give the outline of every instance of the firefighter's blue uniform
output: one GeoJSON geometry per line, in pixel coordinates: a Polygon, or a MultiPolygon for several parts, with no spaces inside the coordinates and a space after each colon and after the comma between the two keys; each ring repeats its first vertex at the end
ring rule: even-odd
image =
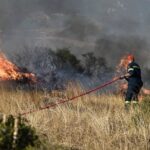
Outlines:
{"type": "Polygon", "coordinates": [[[128,82],[128,87],[125,99],[125,103],[128,104],[130,104],[132,100],[133,103],[137,103],[138,101],[138,95],[140,91],[141,87],[142,89],[143,83],[141,77],[141,70],[139,65],[133,61],[133,62],[130,63],[127,68],[127,72],[131,75],[127,78],[126,79],[128,82]]]}

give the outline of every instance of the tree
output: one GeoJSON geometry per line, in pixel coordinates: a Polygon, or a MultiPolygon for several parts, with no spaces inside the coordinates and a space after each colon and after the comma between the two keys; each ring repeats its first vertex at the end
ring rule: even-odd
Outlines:
{"type": "Polygon", "coordinates": [[[84,58],[84,68],[85,66],[84,70],[85,69],[84,73],[86,73],[88,75],[99,75],[99,74],[107,69],[107,65],[106,60],[102,57],[96,57],[93,52],[90,52],[82,55],[84,58]]]}
{"type": "Polygon", "coordinates": [[[56,55],[60,60],[63,64],[69,65],[74,68],[74,69],[78,71],[82,71],[82,65],[81,67],[80,62],[76,57],[76,56],[71,53],[69,48],[61,48],[63,49],[59,49],[56,51],[56,55]]]}
{"type": "MultiPolygon", "coordinates": [[[[20,119],[18,129],[18,136],[15,147],[16,150],[24,150],[30,147],[30,149],[33,148],[38,148],[41,144],[41,143],[38,136],[36,134],[35,129],[34,129],[30,126],[27,125],[22,119],[22,122],[20,117],[20,119]]],[[[14,120],[13,116],[9,116],[6,122],[7,123],[2,123],[2,121],[1,119],[0,126],[0,150],[9,150],[13,149],[13,140],[14,124],[14,120]]]]}

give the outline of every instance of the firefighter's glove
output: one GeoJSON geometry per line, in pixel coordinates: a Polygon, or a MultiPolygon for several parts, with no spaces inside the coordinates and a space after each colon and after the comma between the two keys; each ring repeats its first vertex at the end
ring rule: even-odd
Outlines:
{"type": "Polygon", "coordinates": [[[120,80],[125,79],[125,76],[123,75],[119,77],[120,80]]]}

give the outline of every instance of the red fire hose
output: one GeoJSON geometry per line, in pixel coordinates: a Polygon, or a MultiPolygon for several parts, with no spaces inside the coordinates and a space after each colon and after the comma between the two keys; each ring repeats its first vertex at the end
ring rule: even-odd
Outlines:
{"type": "Polygon", "coordinates": [[[83,93],[79,95],[73,97],[66,100],[61,100],[60,102],[60,100],[55,103],[52,103],[43,107],[41,107],[38,109],[31,110],[27,112],[25,112],[19,115],[21,115],[22,116],[33,113],[39,111],[47,109],[56,107],[61,104],[71,101],[72,101],[78,98],[89,94],[105,87],[119,80],[121,78],[116,78],[102,85],[90,90],[83,93]]]}

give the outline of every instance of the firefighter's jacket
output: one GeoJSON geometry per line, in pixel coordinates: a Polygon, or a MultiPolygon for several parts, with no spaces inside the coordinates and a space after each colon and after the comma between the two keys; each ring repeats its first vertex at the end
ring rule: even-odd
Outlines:
{"type": "Polygon", "coordinates": [[[131,76],[125,79],[128,81],[128,85],[131,86],[137,86],[142,87],[143,83],[141,77],[141,71],[140,67],[137,63],[133,62],[132,62],[128,65],[127,70],[127,71],[130,75],[131,76]]]}

